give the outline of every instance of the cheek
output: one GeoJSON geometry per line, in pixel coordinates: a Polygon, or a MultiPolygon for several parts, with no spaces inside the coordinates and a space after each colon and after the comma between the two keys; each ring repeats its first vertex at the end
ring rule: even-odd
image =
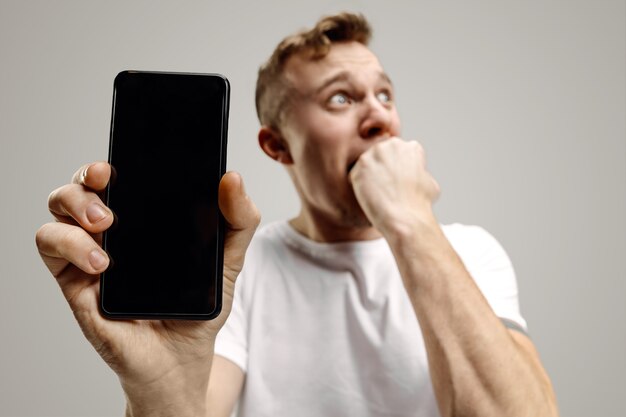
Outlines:
{"type": "Polygon", "coordinates": [[[326,177],[333,171],[336,164],[337,154],[337,150],[333,148],[329,141],[327,144],[319,143],[317,144],[309,143],[309,146],[305,146],[301,155],[300,166],[306,171],[307,179],[326,177]]]}
{"type": "Polygon", "coordinates": [[[302,153],[305,159],[316,164],[321,168],[333,168],[346,158],[350,140],[354,135],[354,130],[343,120],[329,116],[317,118],[316,123],[310,126],[304,139],[302,153]]]}
{"type": "Polygon", "coordinates": [[[312,124],[310,129],[313,135],[322,145],[333,146],[339,143],[347,141],[345,140],[353,135],[357,130],[353,115],[347,112],[345,113],[337,113],[321,112],[314,120],[314,124],[312,124]]]}
{"type": "Polygon", "coordinates": [[[347,177],[346,167],[350,152],[351,141],[356,135],[356,126],[354,121],[348,113],[339,114],[303,107],[296,114],[292,140],[290,144],[292,156],[294,160],[294,169],[300,172],[299,176],[302,183],[306,183],[315,188],[329,184],[336,187],[338,182],[347,177]]]}
{"type": "Polygon", "coordinates": [[[310,142],[310,146],[305,146],[301,158],[299,170],[301,174],[300,177],[303,185],[312,193],[320,196],[328,194],[330,189],[337,191],[342,188],[347,184],[347,153],[341,141],[336,137],[318,137],[319,142],[315,143],[310,142]]]}

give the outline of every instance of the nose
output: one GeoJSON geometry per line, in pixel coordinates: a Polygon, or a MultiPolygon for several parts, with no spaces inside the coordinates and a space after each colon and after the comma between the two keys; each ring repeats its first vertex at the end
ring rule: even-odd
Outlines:
{"type": "Polygon", "coordinates": [[[375,97],[367,97],[367,99],[363,101],[363,110],[359,127],[360,136],[364,139],[371,139],[383,136],[390,136],[392,117],[391,110],[388,108],[375,97]]]}

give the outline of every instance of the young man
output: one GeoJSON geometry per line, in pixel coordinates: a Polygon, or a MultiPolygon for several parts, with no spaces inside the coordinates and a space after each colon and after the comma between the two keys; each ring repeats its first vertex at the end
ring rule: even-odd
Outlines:
{"type": "Polygon", "coordinates": [[[98,244],[101,232],[111,225],[112,215],[95,194],[107,184],[111,170],[106,163],[94,163],[79,169],[72,183],[53,191],[48,203],[58,222],[45,225],[36,234],[41,255],[58,282],[87,338],[118,375],[128,399],[127,416],[228,416],[240,398],[240,416],[457,416],[557,416],[553,390],[519,314],[515,278],[508,258],[497,242],[480,227],[440,226],[431,210],[440,188],[426,169],[423,150],[418,143],[399,140],[400,123],[394,102],[394,87],[374,54],[367,47],[371,29],[360,15],[342,14],[322,19],[314,29],[284,39],[258,74],[257,107],[261,124],[259,143],[266,154],[286,167],[302,202],[300,214],[290,221],[270,224],[258,233],[246,251],[259,220],[258,211],[246,195],[238,174],[225,174],[220,186],[220,207],[230,227],[225,243],[224,310],[216,320],[207,323],[189,322],[106,321],[97,309],[98,275],[109,262],[98,244]]]}

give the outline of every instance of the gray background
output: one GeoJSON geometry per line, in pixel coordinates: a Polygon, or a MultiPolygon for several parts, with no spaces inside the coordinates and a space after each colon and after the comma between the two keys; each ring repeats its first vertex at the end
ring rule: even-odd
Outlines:
{"type": "Polygon", "coordinates": [[[240,171],[267,222],[296,214],[299,205],[286,173],[257,149],[253,91],[257,67],[285,34],[314,23],[320,15],[345,9],[363,11],[376,29],[373,46],[396,85],[405,138],[419,139],[426,148],[430,167],[444,191],[436,207],[440,221],[480,224],[493,233],[507,249],[517,269],[523,311],[537,346],[556,387],[563,417],[614,417],[626,415],[623,398],[626,393],[625,264],[626,247],[625,4],[621,1],[315,1],[48,1],[0,0],[0,182],[1,186],[0,247],[0,416],[121,416],[124,399],[116,378],[83,338],[56,285],[36,254],[33,236],[39,225],[50,220],[45,201],[50,191],[66,182],[84,162],[106,159],[113,78],[122,69],[222,72],[232,81],[229,168],[240,171]]]}

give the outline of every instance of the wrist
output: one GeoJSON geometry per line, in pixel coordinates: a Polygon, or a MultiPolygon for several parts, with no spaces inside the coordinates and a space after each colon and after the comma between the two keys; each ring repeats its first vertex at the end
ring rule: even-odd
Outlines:
{"type": "Polygon", "coordinates": [[[127,402],[126,417],[194,417],[206,415],[206,399],[208,384],[208,375],[206,383],[193,382],[182,378],[170,378],[142,386],[132,386],[122,383],[127,402]]]}
{"type": "Polygon", "coordinates": [[[194,417],[206,415],[206,401],[212,360],[209,358],[201,363],[192,363],[175,367],[154,380],[120,379],[127,401],[126,417],[194,417]]]}
{"type": "Polygon", "coordinates": [[[383,235],[393,249],[394,247],[401,248],[409,246],[413,248],[416,244],[425,243],[433,237],[441,232],[440,226],[432,210],[425,210],[418,212],[414,211],[406,213],[405,215],[391,215],[385,217],[386,221],[378,225],[377,228],[383,235]]]}
{"type": "Polygon", "coordinates": [[[453,265],[456,255],[433,213],[427,215],[415,216],[412,221],[394,222],[383,234],[387,241],[394,256],[404,282],[405,287],[410,294],[416,289],[421,288],[420,293],[425,294],[425,288],[435,289],[436,284],[444,284],[441,280],[437,279],[441,267],[453,265]]]}

